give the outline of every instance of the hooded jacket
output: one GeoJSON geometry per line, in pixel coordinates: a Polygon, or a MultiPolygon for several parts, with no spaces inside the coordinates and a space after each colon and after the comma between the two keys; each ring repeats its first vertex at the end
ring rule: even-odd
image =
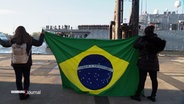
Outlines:
{"type": "Polygon", "coordinates": [[[158,34],[153,33],[153,30],[149,28],[151,28],[152,27],[147,27],[145,30],[145,36],[139,37],[136,41],[134,45],[134,49],[135,48],[139,50],[139,58],[137,64],[140,70],[151,71],[159,71],[159,63],[158,56],[157,56],[159,52],[163,51],[165,47],[166,41],[161,39],[156,35],[158,34]]]}

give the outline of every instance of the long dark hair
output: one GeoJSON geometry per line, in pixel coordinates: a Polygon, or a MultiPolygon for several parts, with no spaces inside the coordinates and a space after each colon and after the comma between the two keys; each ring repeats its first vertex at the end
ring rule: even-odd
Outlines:
{"type": "Polygon", "coordinates": [[[25,43],[30,44],[32,40],[32,37],[27,33],[25,28],[22,26],[18,26],[15,31],[15,33],[13,37],[13,41],[14,39],[16,44],[21,44],[25,43]]]}

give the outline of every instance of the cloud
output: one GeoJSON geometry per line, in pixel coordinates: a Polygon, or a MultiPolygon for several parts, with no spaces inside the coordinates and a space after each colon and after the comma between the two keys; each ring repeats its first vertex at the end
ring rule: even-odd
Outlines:
{"type": "Polygon", "coordinates": [[[8,15],[17,14],[17,12],[12,10],[4,9],[0,9],[0,15],[8,15]]]}

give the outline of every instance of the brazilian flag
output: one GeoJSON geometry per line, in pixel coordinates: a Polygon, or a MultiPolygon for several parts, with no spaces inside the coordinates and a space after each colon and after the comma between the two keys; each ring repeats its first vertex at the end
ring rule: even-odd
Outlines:
{"type": "Polygon", "coordinates": [[[134,95],[137,88],[138,82],[139,81],[138,76],[138,69],[136,65],[138,57],[137,51],[133,48],[133,44],[137,37],[133,37],[128,39],[112,40],[87,39],[65,38],[52,33],[46,32],[45,35],[45,39],[49,47],[53,53],[57,61],[60,71],[62,82],[63,88],[70,88],[80,93],[86,93],[91,95],[104,96],[129,96],[134,95]]]}

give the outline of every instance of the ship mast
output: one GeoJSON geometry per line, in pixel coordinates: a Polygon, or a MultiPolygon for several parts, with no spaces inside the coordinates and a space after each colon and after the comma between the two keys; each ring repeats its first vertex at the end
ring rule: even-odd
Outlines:
{"type": "Polygon", "coordinates": [[[138,35],[139,25],[139,0],[132,0],[132,12],[131,13],[129,25],[130,25],[132,32],[132,34],[129,34],[133,36],[134,35],[138,35]]]}
{"type": "Polygon", "coordinates": [[[124,8],[123,10],[124,5],[123,4],[124,0],[116,0],[115,8],[114,13],[114,21],[111,21],[110,28],[110,39],[122,39],[130,37],[134,35],[138,35],[139,15],[139,0],[132,0],[132,11],[131,13],[129,25],[122,25],[124,24],[123,21],[123,16],[124,8]]]}

